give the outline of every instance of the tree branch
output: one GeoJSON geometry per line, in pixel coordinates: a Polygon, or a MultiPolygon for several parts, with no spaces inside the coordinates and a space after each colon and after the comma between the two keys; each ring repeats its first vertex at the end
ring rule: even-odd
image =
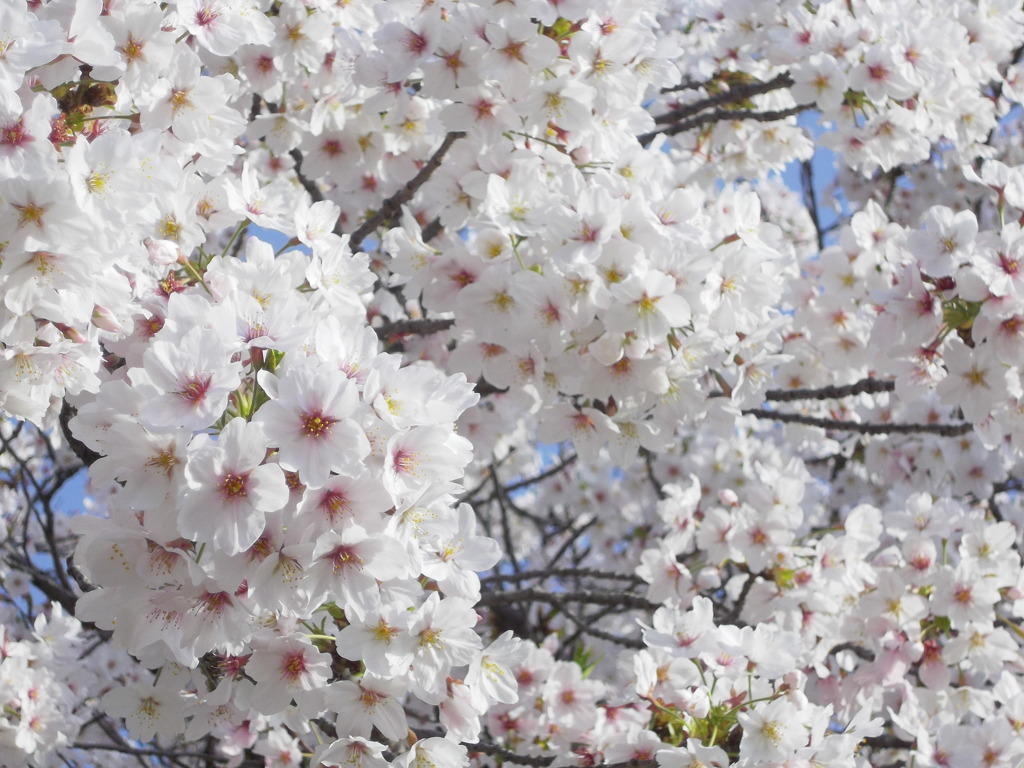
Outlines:
{"type": "Polygon", "coordinates": [[[573,612],[563,606],[561,609],[563,614],[575,624],[579,633],[590,636],[625,647],[635,649],[643,649],[647,647],[642,639],[621,636],[601,630],[593,626],[593,620],[589,621],[584,617],[578,616],[573,612]]]}
{"type": "Polygon", "coordinates": [[[301,151],[297,149],[292,149],[289,153],[295,163],[294,171],[297,179],[301,185],[310,196],[314,203],[323,201],[324,197],[317,185],[302,172],[302,168],[304,157],[301,151]]]}
{"type": "Polygon", "coordinates": [[[62,433],[70,448],[81,461],[85,467],[89,467],[99,459],[101,455],[84,444],[72,434],[69,424],[70,420],[77,415],[77,410],[65,400],[62,404],[61,410],[58,418],[62,433]]]}
{"type": "Polygon", "coordinates": [[[727,121],[751,120],[759,122],[772,122],[790,117],[812,108],[814,104],[805,104],[778,110],[763,111],[751,110],[732,110],[719,108],[696,116],[664,128],[640,135],[636,138],[642,146],[648,146],[653,139],[660,134],[671,136],[711,123],[727,121]]]}
{"type": "Polygon", "coordinates": [[[807,399],[829,399],[840,398],[865,393],[871,394],[892,392],[895,388],[895,382],[891,380],[882,380],[871,378],[866,378],[852,384],[839,386],[831,385],[819,388],[803,388],[787,390],[776,389],[765,392],[764,396],[766,400],[780,402],[807,399]]]}
{"type": "Polygon", "coordinates": [[[796,423],[831,430],[849,431],[864,434],[912,434],[916,433],[931,434],[948,437],[961,436],[973,430],[973,424],[966,422],[951,424],[924,424],[902,423],[888,424],[856,422],[816,417],[802,414],[778,412],[764,409],[746,409],[741,412],[745,415],[752,415],[758,418],[773,420],[785,423],[796,423]]]}
{"type": "Polygon", "coordinates": [[[407,335],[427,335],[442,332],[451,328],[456,321],[452,318],[421,318],[392,321],[385,323],[374,329],[381,340],[394,336],[407,335]]]}
{"type": "Polygon", "coordinates": [[[520,582],[533,579],[562,578],[580,579],[585,578],[624,580],[639,584],[644,581],[634,574],[618,573],[586,568],[575,568],[573,569],[552,569],[525,571],[514,574],[498,574],[481,578],[481,584],[520,582]]]}
{"type": "Polygon", "coordinates": [[[819,213],[814,185],[813,166],[811,160],[803,160],[800,165],[801,172],[800,176],[803,195],[816,233],[817,246],[819,251],[824,250],[824,236],[819,213]]]}
{"type": "Polygon", "coordinates": [[[554,466],[532,477],[519,481],[507,486],[503,489],[506,494],[533,485],[559,473],[573,464],[578,456],[574,453],[554,466]]]}
{"type": "Polygon", "coordinates": [[[390,221],[401,212],[401,208],[429,179],[440,165],[445,155],[455,141],[465,136],[464,132],[455,131],[448,133],[439,147],[413,178],[393,195],[384,201],[379,210],[352,233],[350,240],[350,246],[353,252],[358,251],[364,239],[378,227],[390,221]]]}
{"type": "Polygon", "coordinates": [[[749,98],[793,85],[794,81],[788,73],[781,73],[771,80],[763,82],[756,82],[745,85],[740,85],[697,101],[689,103],[655,117],[655,122],[661,124],[675,123],[698,114],[708,109],[749,99],[749,98]]]}
{"type": "Polygon", "coordinates": [[[581,590],[562,592],[551,592],[538,589],[526,588],[517,590],[484,593],[478,604],[488,606],[501,604],[506,602],[529,601],[544,603],[560,607],[568,603],[582,603],[614,606],[642,610],[656,610],[660,605],[628,592],[616,591],[581,590]]]}
{"type": "Polygon", "coordinates": [[[142,748],[138,748],[127,745],[92,743],[79,743],[71,745],[73,749],[92,750],[103,750],[138,756],[151,756],[169,758],[179,758],[184,757],[195,758],[218,763],[228,763],[228,757],[219,757],[205,753],[182,751],[142,748]]]}

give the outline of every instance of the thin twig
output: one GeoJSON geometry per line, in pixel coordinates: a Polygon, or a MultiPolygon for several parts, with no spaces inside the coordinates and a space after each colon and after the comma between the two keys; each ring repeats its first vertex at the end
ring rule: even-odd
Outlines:
{"type": "Polygon", "coordinates": [[[574,623],[580,633],[613,643],[627,648],[640,649],[648,647],[641,639],[621,636],[598,629],[584,618],[577,615],[563,606],[561,609],[564,615],[574,623]]]}
{"type": "Polygon", "coordinates": [[[514,483],[508,486],[504,487],[504,492],[507,494],[540,482],[552,476],[556,475],[573,464],[578,456],[574,453],[554,466],[534,476],[514,483]]]}

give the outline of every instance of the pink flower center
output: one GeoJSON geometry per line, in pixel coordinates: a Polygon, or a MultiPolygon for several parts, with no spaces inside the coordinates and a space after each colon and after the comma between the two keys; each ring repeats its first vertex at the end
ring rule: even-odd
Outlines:
{"type": "Polygon", "coordinates": [[[303,435],[316,439],[329,435],[331,427],[338,420],[325,416],[320,410],[301,414],[301,430],[303,435]]]}
{"type": "Polygon", "coordinates": [[[329,519],[333,521],[335,518],[339,517],[350,509],[351,503],[345,494],[337,490],[331,490],[323,496],[319,505],[329,519]]]}
{"type": "Polygon", "coordinates": [[[408,51],[415,54],[420,55],[424,53],[427,47],[428,41],[423,35],[411,31],[405,38],[405,46],[408,51]]]}
{"type": "Polygon", "coordinates": [[[185,381],[183,387],[175,393],[179,396],[197,406],[203,401],[211,385],[211,376],[202,377],[195,375],[185,381]]]}
{"type": "Polygon", "coordinates": [[[247,489],[248,473],[242,474],[238,474],[229,472],[222,477],[220,484],[220,492],[225,501],[236,501],[247,497],[247,489]]]}
{"type": "Polygon", "coordinates": [[[20,147],[32,140],[32,136],[25,130],[23,117],[16,122],[0,128],[0,146],[20,147]]]}
{"type": "Polygon", "coordinates": [[[395,471],[402,474],[412,474],[416,468],[417,462],[417,454],[411,450],[401,449],[394,453],[393,460],[395,471]]]}
{"type": "Polygon", "coordinates": [[[360,568],[363,564],[363,560],[353,546],[340,545],[325,556],[332,562],[334,572],[338,573],[348,568],[360,568]]]}
{"type": "Polygon", "coordinates": [[[300,650],[283,655],[282,659],[281,668],[282,677],[289,682],[294,683],[305,673],[307,668],[304,655],[300,650]]]}
{"type": "Polygon", "coordinates": [[[206,27],[212,24],[221,14],[208,7],[202,7],[195,13],[195,23],[202,27],[206,27]]]}

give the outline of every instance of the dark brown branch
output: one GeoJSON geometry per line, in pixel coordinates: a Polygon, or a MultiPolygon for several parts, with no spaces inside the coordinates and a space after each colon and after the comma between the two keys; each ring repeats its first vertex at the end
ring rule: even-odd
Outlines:
{"type": "Polygon", "coordinates": [[[642,649],[648,647],[641,639],[621,636],[601,630],[593,626],[593,622],[577,615],[563,606],[562,613],[574,623],[580,633],[625,647],[635,649],[642,649]]]}
{"type": "Polygon", "coordinates": [[[663,489],[661,481],[657,477],[654,470],[653,461],[653,454],[645,448],[641,448],[641,453],[644,459],[647,477],[654,490],[655,494],[659,500],[665,500],[667,496],[663,489]]]}
{"type": "Polygon", "coordinates": [[[875,660],[875,654],[869,650],[861,647],[851,642],[847,642],[836,645],[828,651],[830,656],[843,651],[849,651],[861,659],[871,662],[875,660]]]}
{"type": "Polygon", "coordinates": [[[800,176],[803,195],[816,233],[817,246],[819,251],[824,250],[824,234],[819,213],[814,185],[813,165],[811,160],[803,160],[800,166],[801,172],[800,176]]]}
{"type": "Polygon", "coordinates": [[[837,430],[868,434],[933,434],[946,437],[964,436],[973,429],[973,424],[966,422],[947,424],[924,424],[902,423],[887,424],[881,423],[865,423],[815,417],[802,414],[780,412],[762,409],[746,409],[741,412],[745,415],[752,415],[759,418],[788,423],[796,423],[831,430],[837,430]]]}
{"type": "Polygon", "coordinates": [[[401,209],[429,179],[440,165],[445,155],[455,141],[463,137],[466,133],[457,131],[448,133],[440,146],[412,179],[393,195],[383,202],[379,210],[356,229],[351,235],[350,246],[353,252],[358,251],[364,239],[380,226],[392,220],[400,213],[401,209]]]}
{"type": "Polygon", "coordinates": [[[421,236],[425,244],[428,243],[438,235],[442,231],[443,226],[439,217],[437,217],[421,229],[421,236]]]}
{"type": "Polygon", "coordinates": [[[184,757],[195,758],[220,763],[228,763],[228,757],[220,757],[204,753],[183,751],[141,748],[124,745],[92,743],[74,743],[71,748],[86,750],[103,750],[138,756],[152,756],[170,758],[180,758],[184,757]]]}
{"type": "Polygon", "coordinates": [[[733,625],[738,622],[745,606],[746,600],[756,580],[758,574],[748,573],[748,577],[742,586],[741,591],[732,607],[718,623],[721,625],[733,625]]]}
{"type": "Polygon", "coordinates": [[[69,424],[70,420],[77,415],[77,410],[64,400],[59,416],[61,430],[70,448],[83,463],[85,467],[89,467],[99,459],[101,455],[84,444],[72,434],[69,424]]]}
{"type": "Polygon", "coordinates": [[[297,179],[301,185],[310,196],[314,203],[323,201],[324,197],[321,191],[316,184],[303,173],[302,169],[304,157],[301,151],[297,149],[292,149],[289,153],[295,163],[294,171],[297,179]]]}
{"type": "Polygon", "coordinates": [[[642,583],[642,579],[634,574],[621,573],[585,568],[566,569],[553,569],[526,571],[514,574],[500,574],[481,578],[481,584],[522,582],[531,579],[564,578],[579,579],[586,578],[624,580],[638,584],[642,583]]]}
{"type": "Polygon", "coordinates": [[[598,522],[598,518],[595,516],[579,527],[573,527],[573,521],[570,521],[568,525],[564,530],[569,531],[570,535],[549,560],[547,564],[548,568],[554,567],[557,563],[561,562],[562,557],[567,553],[587,530],[598,522]]]}
{"type": "Polygon", "coordinates": [[[881,734],[881,735],[865,738],[862,743],[868,747],[876,749],[909,749],[913,747],[913,742],[906,741],[890,734],[881,734]]]}
{"type": "Polygon", "coordinates": [[[660,93],[666,93],[677,92],[687,90],[696,90],[701,88],[705,88],[714,80],[705,81],[701,81],[690,79],[686,79],[675,85],[661,88],[660,93]]]}
{"type": "Polygon", "coordinates": [[[892,392],[895,388],[895,382],[891,380],[882,380],[870,378],[866,378],[852,384],[839,386],[831,385],[819,388],[805,388],[786,390],[768,390],[764,396],[766,400],[778,402],[791,401],[806,399],[834,399],[866,393],[871,394],[892,392]]]}
{"type": "Polygon", "coordinates": [[[519,481],[507,486],[503,489],[506,494],[533,485],[559,473],[573,464],[577,458],[577,454],[572,454],[552,467],[532,477],[519,481]]]}
{"type": "Polygon", "coordinates": [[[510,565],[514,571],[518,572],[520,568],[515,552],[508,508],[506,504],[506,493],[498,479],[497,467],[492,463],[490,476],[493,482],[495,490],[495,498],[499,507],[502,536],[505,549],[504,558],[510,565]]]}
{"type": "Polygon", "coordinates": [[[716,109],[661,129],[637,136],[638,142],[643,146],[648,146],[654,138],[660,134],[671,136],[711,123],[729,121],[751,120],[759,122],[772,122],[790,117],[812,108],[814,104],[805,104],[778,110],[763,111],[751,110],[738,110],[716,109]]]}
{"type": "Polygon", "coordinates": [[[752,97],[791,86],[795,83],[789,73],[781,73],[771,80],[763,82],[756,82],[745,85],[740,85],[697,101],[686,104],[663,114],[655,117],[656,123],[663,124],[675,123],[698,114],[706,110],[746,100],[752,97]]]}
{"type": "Polygon", "coordinates": [[[378,338],[387,339],[393,336],[410,335],[427,335],[442,332],[451,328],[455,324],[455,320],[451,318],[421,318],[392,321],[375,328],[378,338]]]}
{"type": "Polygon", "coordinates": [[[614,591],[581,590],[561,592],[551,592],[539,589],[526,588],[517,590],[484,593],[478,604],[487,606],[509,602],[526,601],[539,602],[557,606],[569,603],[580,603],[621,607],[642,610],[656,610],[660,605],[628,592],[614,591]]]}

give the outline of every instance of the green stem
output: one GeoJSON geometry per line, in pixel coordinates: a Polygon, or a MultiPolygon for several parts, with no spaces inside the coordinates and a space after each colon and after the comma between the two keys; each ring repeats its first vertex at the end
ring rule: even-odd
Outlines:
{"type": "Polygon", "coordinates": [[[80,121],[85,122],[110,119],[133,120],[140,116],[136,112],[135,114],[123,115],[99,115],[82,117],[80,121]]]}
{"type": "Polygon", "coordinates": [[[211,292],[205,281],[203,276],[188,259],[184,259],[180,262],[184,270],[209,293],[211,292]]]}
{"type": "Polygon", "coordinates": [[[222,258],[226,257],[235,242],[241,234],[243,232],[247,229],[251,221],[247,219],[239,224],[229,239],[229,240],[222,251],[221,256],[222,258]]]}

